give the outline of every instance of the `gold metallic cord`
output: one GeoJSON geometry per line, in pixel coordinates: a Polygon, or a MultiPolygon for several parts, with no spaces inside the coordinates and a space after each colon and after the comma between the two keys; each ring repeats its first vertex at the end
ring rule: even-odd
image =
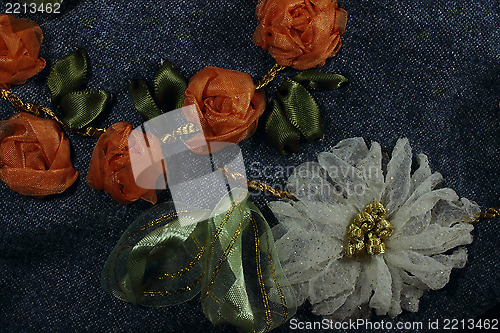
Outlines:
{"type": "Polygon", "coordinates": [[[268,72],[257,84],[256,90],[261,89],[267,85],[274,79],[278,72],[279,72],[286,68],[286,66],[282,66],[277,64],[275,64],[268,72]]]}
{"type": "Polygon", "coordinates": [[[500,216],[500,207],[495,207],[497,208],[490,208],[485,212],[481,212],[479,216],[476,220],[475,220],[470,223],[477,223],[482,219],[487,219],[494,218],[500,216]]]}
{"type": "Polygon", "coordinates": [[[0,89],[0,98],[1,98],[11,103],[12,106],[18,110],[24,112],[28,112],[40,116],[46,114],[52,118],[64,127],[74,133],[84,136],[98,138],[105,132],[105,129],[96,128],[89,126],[81,130],[72,129],[65,125],[57,116],[53,111],[46,107],[30,103],[24,102],[12,92],[6,89],[0,89]]]}
{"type": "Polygon", "coordinates": [[[294,195],[288,192],[275,189],[271,186],[264,183],[255,181],[251,181],[247,179],[241,174],[230,170],[225,167],[220,169],[226,177],[231,179],[235,181],[241,182],[243,185],[245,182],[249,189],[265,193],[279,199],[290,199],[295,201],[299,201],[294,195]]]}
{"type": "Polygon", "coordinates": [[[177,141],[181,135],[193,134],[199,132],[199,130],[194,123],[188,123],[176,129],[171,133],[164,136],[161,141],[168,144],[173,143],[177,141]]]}

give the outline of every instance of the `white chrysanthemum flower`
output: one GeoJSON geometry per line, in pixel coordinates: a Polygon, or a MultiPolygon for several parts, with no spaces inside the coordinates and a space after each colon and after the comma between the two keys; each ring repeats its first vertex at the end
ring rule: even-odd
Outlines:
{"type": "Polygon", "coordinates": [[[368,317],[373,309],[380,315],[397,316],[404,309],[414,312],[418,311],[419,299],[426,289],[441,289],[448,283],[452,268],[464,266],[468,257],[466,249],[459,246],[471,243],[473,226],[469,223],[478,217],[480,210],[476,204],[464,198],[460,199],[454,191],[448,188],[435,189],[443,177],[438,173],[431,173],[427,157],[420,153],[412,170],[412,152],[407,138],[398,140],[388,164],[383,164],[380,145],[374,141],[369,150],[362,138],[353,138],[342,141],[329,152],[319,153],[318,163],[306,163],[299,166],[288,180],[288,189],[300,199],[296,202],[273,202],[269,205],[281,223],[272,229],[277,238],[276,245],[285,272],[297,295],[300,304],[309,299],[313,313],[335,319],[344,319],[348,317],[368,317]],[[363,259],[357,260],[346,255],[347,231],[357,215],[373,202],[382,204],[386,210],[385,218],[393,227],[392,235],[385,240],[385,254],[367,255],[363,259]]]}

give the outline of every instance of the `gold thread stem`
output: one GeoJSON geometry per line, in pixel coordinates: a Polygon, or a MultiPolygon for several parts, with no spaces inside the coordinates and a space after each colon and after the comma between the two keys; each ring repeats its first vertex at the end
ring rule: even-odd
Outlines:
{"type": "Polygon", "coordinates": [[[286,68],[286,66],[282,66],[277,64],[275,64],[268,72],[257,84],[256,90],[261,89],[269,84],[275,77],[279,72],[286,68]]]}
{"type": "Polygon", "coordinates": [[[290,199],[295,201],[299,201],[294,195],[286,191],[278,190],[269,185],[262,182],[255,181],[251,181],[247,179],[241,174],[230,170],[225,167],[220,169],[226,177],[231,179],[235,181],[238,181],[242,183],[246,183],[249,189],[262,192],[272,196],[279,199],[290,199]]]}
{"type": "Polygon", "coordinates": [[[485,212],[481,212],[476,220],[475,220],[470,223],[477,223],[482,219],[489,219],[494,218],[500,216],[500,207],[496,207],[494,208],[490,208],[485,212]]]}
{"type": "Polygon", "coordinates": [[[105,129],[96,128],[89,126],[82,130],[78,130],[70,128],[63,123],[57,116],[53,111],[46,107],[30,103],[24,102],[12,92],[6,89],[0,89],[0,98],[1,98],[7,101],[16,109],[23,112],[27,112],[40,116],[46,114],[52,118],[65,128],[69,130],[74,133],[84,136],[89,137],[99,138],[105,131],[105,129]]]}

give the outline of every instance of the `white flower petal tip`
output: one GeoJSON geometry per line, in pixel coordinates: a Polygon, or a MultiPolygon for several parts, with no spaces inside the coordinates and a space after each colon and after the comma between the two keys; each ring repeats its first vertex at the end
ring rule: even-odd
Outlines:
{"type": "Polygon", "coordinates": [[[270,207],[280,222],[273,230],[277,248],[283,267],[301,302],[310,301],[314,313],[330,319],[367,318],[374,312],[380,315],[398,316],[403,310],[418,312],[419,300],[425,290],[442,288],[448,283],[452,269],[464,267],[467,260],[467,251],[463,246],[472,242],[473,221],[479,216],[480,208],[474,203],[457,195],[452,189],[435,187],[443,181],[441,174],[431,172],[427,155],[419,154],[414,159],[408,138],[398,139],[386,168],[382,164],[382,152],[379,144],[373,141],[369,148],[361,137],[342,140],[332,150],[318,154],[318,163],[310,162],[300,165],[288,180],[288,188],[300,201],[287,203],[271,203],[270,207]],[[360,256],[348,256],[350,242],[358,242],[360,256]],[[379,205],[384,208],[383,216],[375,208],[379,205]]]}

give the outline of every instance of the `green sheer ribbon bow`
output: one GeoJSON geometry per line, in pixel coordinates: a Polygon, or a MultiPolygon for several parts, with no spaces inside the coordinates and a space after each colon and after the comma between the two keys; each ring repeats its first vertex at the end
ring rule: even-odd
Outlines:
{"type": "Polygon", "coordinates": [[[111,99],[110,94],[103,90],[83,90],[87,84],[88,64],[88,59],[86,49],[78,49],[78,50],[65,56],[57,61],[53,67],[47,81],[47,85],[51,94],[53,103],[60,106],[64,114],[62,121],[66,126],[72,129],[81,129],[88,125],[102,113],[111,99]]]}
{"type": "Polygon", "coordinates": [[[103,269],[101,282],[105,290],[122,300],[145,306],[167,306],[186,302],[201,292],[201,304],[206,317],[214,324],[230,324],[245,332],[266,332],[281,325],[294,315],[296,308],[296,299],[281,267],[275,248],[270,228],[258,208],[248,200],[248,194],[242,190],[233,190],[220,202],[213,212],[194,210],[169,202],[155,206],[138,217],[126,231],[114,248],[103,269]],[[202,221],[190,224],[185,221],[202,221]]]}
{"type": "Polygon", "coordinates": [[[286,155],[290,152],[297,152],[300,144],[301,136],[311,142],[323,136],[320,113],[318,105],[308,90],[333,90],[339,88],[348,81],[345,77],[335,74],[322,73],[314,71],[304,71],[298,75],[285,81],[278,90],[276,99],[271,102],[271,110],[266,120],[265,127],[266,140],[282,154],[286,155]]]}
{"type": "Polygon", "coordinates": [[[136,108],[145,119],[149,120],[161,115],[165,112],[182,107],[184,100],[184,93],[187,87],[186,79],[174,68],[170,62],[166,61],[156,73],[153,80],[154,86],[153,94],[150,90],[147,84],[144,80],[132,80],[129,86],[129,91],[136,108]]]}

